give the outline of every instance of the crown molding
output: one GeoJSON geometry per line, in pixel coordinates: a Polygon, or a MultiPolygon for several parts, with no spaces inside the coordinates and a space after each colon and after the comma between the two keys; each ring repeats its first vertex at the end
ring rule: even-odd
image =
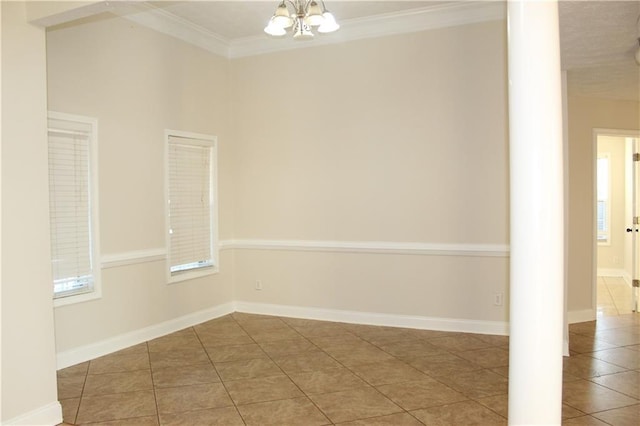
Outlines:
{"type": "Polygon", "coordinates": [[[404,11],[342,21],[340,31],[329,34],[319,34],[311,41],[298,42],[292,39],[289,34],[281,39],[275,39],[266,35],[235,40],[231,40],[229,48],[229,58],[238,58],[274,52],[347,42],[355,40],[401,34],[488,21],[506,19],[506,4],[501,1],[481,1],[477,2],[465,2],[449,3],[437,6],[432,6],[404,11]]]}
{"type": "Polygon", "coordinates": [[[229,40],[162,9],[153,6],[146,2],[136,2],[128,3],[129,7],[119,7],[113,12],[124,18],[157,31],[174,37],[204,49],[215,54],[232,59],[269,53],[345,42],[355,40],[393,35],[502,19],[506,19],[506,7],[504,1],[478,1],[468,2],[464,1],[408,10],[404,11],[342,21],[340,31],[330,34],[319,34],[313,41],[303,42],[295,41],[291,38],[275,39],[266,35],[229,40]]]}
{"type": "Polygon", "coordinates": [[[112,10],[112,12],[126,19],[159,32],[176,38],[201,48],[215,54],[225,57],[230,57],[229,52],[230,41],[219,35],[203,28],[189,21],[164,10],[156,7],[146,2],[128,2],[126,7],[122,7],[112,10]]]}

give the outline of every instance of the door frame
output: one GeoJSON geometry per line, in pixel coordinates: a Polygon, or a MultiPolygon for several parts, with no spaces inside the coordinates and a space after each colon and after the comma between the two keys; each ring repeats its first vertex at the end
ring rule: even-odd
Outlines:
{"type": "Polygon", "coordinates": [[[597,320],[597,229],[597,141],[599,136],[626,137],[640,139],[640,129],[621,129],[599,128],[593,128],[592,133],[592,174],[593,178],[592,187],[592,237],[592,278],[591,282],[592,304],[595,315],[597,320]]]}

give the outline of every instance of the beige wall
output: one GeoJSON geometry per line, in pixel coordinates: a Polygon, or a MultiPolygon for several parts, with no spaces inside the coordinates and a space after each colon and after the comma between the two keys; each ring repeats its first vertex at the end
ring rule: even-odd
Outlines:
{"type": "Polygon", "coordinates": [[[2,2],[2,197],[2,387],[1,392],[2,422],[41,408],[53,415],[61,413],[57,404],[55,347],[50,260],[46,123],[45,31],[26,24],[25,4],[17,2],[2,2]]]}
{"type": "MultiPolygon", "coordinates": [[[[492,22],[238,59],[232,62],[235,163],[235,234],[236,239],[411,242],[442,244],[508,244],[508,175],[505,22],[492,22]]],[[[240,250],[235,253],[237,275],[235,285],[238,300],[370,312],[507,321],[507,307],[493,307],[493,292],[507,292],[508,258],[483,258],[349,254],[330,254],[240,250]],[[264,290],[258,292],[253,289],[256,278],[263,281],[264,290]]]]}
{"type": "Polygon", "coordinates": [[[594,245],[594,198],[593,187],[594,183],[593,164],[595,153],[593,145],[593,128],[626,129],[640,129],[640,106],[637,102],[608,100],[570,96],[568,100],[569,130],[569,255],[568,311],[596,310],[593,303],[594,245]]]}
{"type": "Polygon", "coordinates": [[[609,156],[610,172],[610,242],[607,244],[599,244],[597,248],[597,269],[610,269],[623,270],[625,263],[625,241],[628,235],[624,230],[626,226],[625,215],[625,137],[599,136],[597,143],[597,155],[605,154],[609,156]]]}
{"type": "MultiPolygon", "coordinates": [[[[105,15],[85,23],[47,32],[49,110],[91,116],[98,119],[99,137],[99,215],[102,257],[121,255],[136,251],[163,249],[165,245],[164,174],[164,129],[173,129],[214,135],[218,138],[220,238],[231,238],[233,228],[231,178],[231,143],[229,131],[229,61],[178,40],[115,17],[105,15]]],[[[61,352],[103,340],[228,302],[233,299],[231,253],[223,250],[220,261],[220,274],[167,286],[164,261],[144,263],[102,270],[103,297],[98,300],[55,308],[57,350],[61,352]]]]}

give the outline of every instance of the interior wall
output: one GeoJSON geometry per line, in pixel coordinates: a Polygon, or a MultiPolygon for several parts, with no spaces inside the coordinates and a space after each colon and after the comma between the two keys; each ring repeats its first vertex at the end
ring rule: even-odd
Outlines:
{"type": "MultiPolygon", "coordinates": [[[[249,57],[232,61],[235,162],[235,238],[242,241],[284,240],[312,244],[325,241],[393,244],[413,243],[462,246],[509,245],[506,53],[505,21],[498,21],[249,57]]],[[[507,321],[507,301],[499,307],[494,306],[494,292],[508,293],[508,257],[480,257],[318,252],[293,250],[236,250],[236,292],[238,301],[405,315],[507,321]],[[255,291],[255,280],[262,280],[263,290],[255,291]]]]}
{"type": "Polygon", "coordinates": [[[576,312],[591,312],[594,318],[596,306],[594,305],[593,292],[595,266],[594,245],[594,172],[593,168],[595,155],[593,140],[593,129],[598,128],[639,130],[640,126],[640,104],[635,102],[568,96],[569,134],[569,252],[568,266],[569,272],[568,295],[568,310],[576,312]]]}
{"type": "Polygon", "coordinates": [[[624,230],[626,221],[625,218],[625,207],[626,197],[625,184],[625,137],[599,136],[597,142],[597,155],[605,154],[609,154],[610,180],[609,194],[610,198],[610,242],[607,244],[598,244],[597,249],[597,265],[598,271],[605,269],[612,270],[623,270],[625,262],[625,242],[627,234],[624,230]]]}
{"type": "MultiPolygon", "coordinates": [[[[57,401],[56,376],[56,364],[50,258],[48,203],[48,170],[46,130],[46,97],[45,34],[43,30],[29,25],[26,20],[25,2],[5,2],[1,3],[2,97],[2,259],[2,287],[1,332],[2,339],[1,422],[13,421],[19,416],[36,411],[49,419],[62,420],[60,406],[57,401]]],[[[32,420],[43,419],[36,413],[32,420]]]]}
{"type": "MultiPolygon", "coordinates": [[[[219,238],[229,239],[233,231],[232,204],[229,119],[229,61],[179,40],[104,13],[76,25],[67,25],[49,30],[47,36],[49,110],[98,118],[99,217],[102,258],[122,258],[142,252],[165,252],[165,211],[164,130],[171,129],[218,136],[219,238]]],[[[62,352],[233,301],[233,272],[231,251],[221,251],[220,256],[220,274],[168,285],[165,278],[166,261],[143,262],[102,269],[102,299],[59,307],[55,311],[57,351],[62,352]]]]}

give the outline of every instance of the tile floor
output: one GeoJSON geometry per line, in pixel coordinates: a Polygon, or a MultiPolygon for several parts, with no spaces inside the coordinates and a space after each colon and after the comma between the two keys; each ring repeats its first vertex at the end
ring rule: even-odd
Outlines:
{"type": "Polygon", "coordinates": [[[605,316],[626,314],[631,313],[632,305],[631,301],[632,297],[631,288],[627,282],[621,277],[597,276],[597,312],[599,316],[605,316]]]}
{"type": "MultiPolygon", "coordinates": [[[[507,423],[508,337],[369,326],[234,313],[58,372],[59,394],[66,424],[153,425],[396,425],[498,425],[507,423]]],[[[599,318],[597,322],[571,325],[570,357],[564,360],[563,423],[569,425],[638,425],[640,417],[640,317],[635,314],[599,318]]]]}

